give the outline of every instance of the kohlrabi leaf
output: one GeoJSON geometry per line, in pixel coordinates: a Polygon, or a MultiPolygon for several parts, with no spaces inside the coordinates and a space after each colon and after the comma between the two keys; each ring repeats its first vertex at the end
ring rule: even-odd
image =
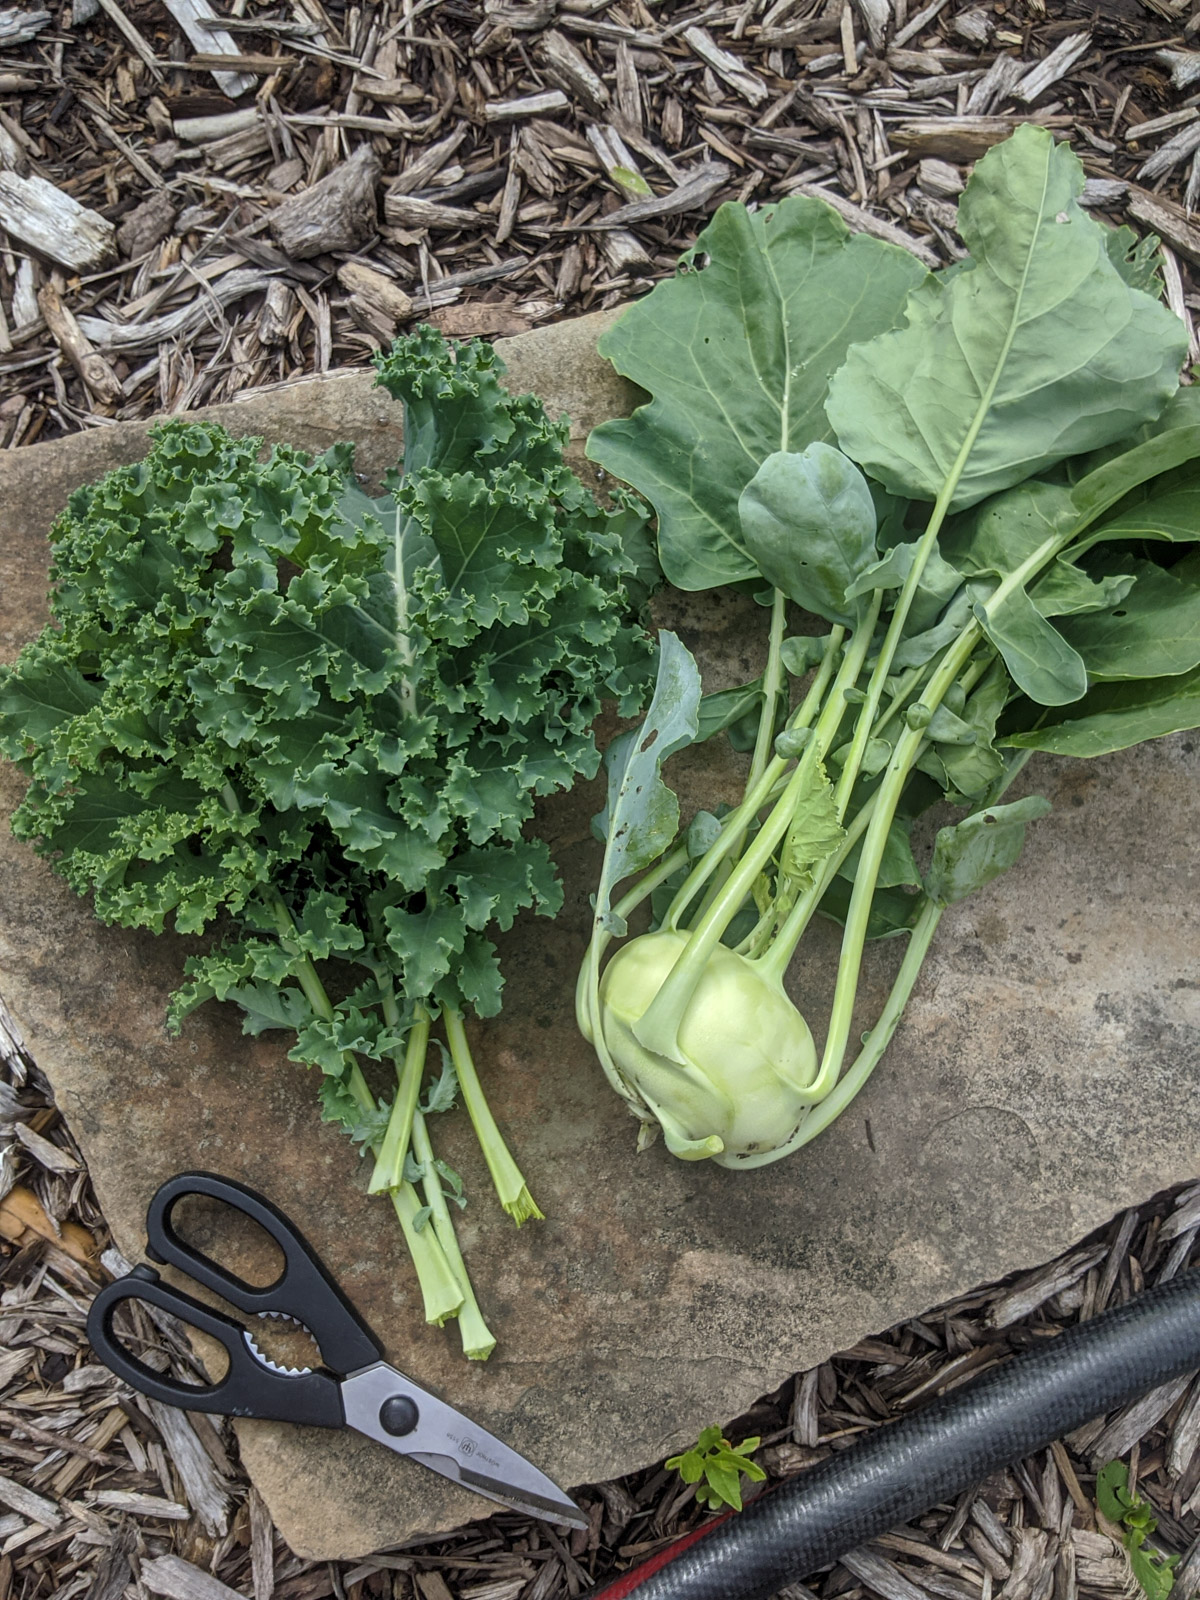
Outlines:
{"type": "Polygon", "coordinates": [[[1009,489],[953,520],[938,539],[946,559],[965,575],[973,577],[990,573],[1002,578],[1014,573],[1026,563],[1036,562],[1028,577],[1041,569],[1040,552],[1047,561],[1054,546],[1070,536],[1079,523],[1079,511],[1068,485],[1034,480],[1009,489]]]}
{"type": "Polygon", "coordinates": [[[923,632],[913,634],[901,639],[892,657],[892,668],[894,672],[924,664],[932,659],[959,635],[971,619],[971,601],[964,587],[949,603],[941,620],[923,632]]]}
{"type": "Polygon", "coordinates": [[[1200,664],[1200,557],[1193,551],[1169,570],[1147,561],[1117,557],[1117,564],[1132,573],[1135,581],[1112,608],[1070,618],[1061,623],[1063,634],[1080,654],[1092,680],[1140,679],[1183,674],[1200,664]]]}
{"type": "Polygon", "coordinates": [[[616,738],[605,756],[609,784],[605,809],[593,822],[607,844],[596,899],[596,918],[607,926],[612,891],[623,878],[651,864],[671,843],[679,829],[679,801],[660,776],[662,765],[670,756],[696,739],[701,691],[700,673],[692,656],[674,633],[664,630],[659,633],[659,666],[651,705],[641,726],[616,738]]]}
{"type": "MultiPolygon", "coordinates": [[[[903,886],[887,887],[877,885],[872,897],[866,932],[867,940],[880,940],[906,935],[910,932],[924,902],[923,896],[903,886]]],[[[840,875],[834,877],[822,897],[819,908],[821,914],[841,924],[845,924],[852,891],[852,883],[840,875]]]]}
{"type": "MultiPolygon", "coordinates": [[[[1195,408],[1183,408],[1174,403],[1159,421],[1171,420],[1174,425],[1138,431],[1136,444],[1113,453],[1103,452],[1103,457],[1073,483],[1070,496],[1079,514],[1079,529],[1088,527],[1115,507],[1118,522],[1128,509],[1136,517],[1146,501],[1191,480],[1192,473],[1184,470],[1180,481],[1170,475],[1189,466],[1200,454],[1200,422],[1196,420],[1195,408]],[[1149,437],[1139,439],[1138,434],[1149,431],[1149,437]]],[[[1130,524],[1130,532],[1117,532],[1115,538],[1138,537],[1136,520],[1130,524]]],[[[1177,536],[1171,532],[1157,534],[1148,530],[1146,536],[1171,538],[1177,536]]]]}
{"type": "Polygon", "coordinates": [[[1140,502],[1121,510],[1118,515],[1089,529],[1079,548],[1087,548],[1105,542],[1144,540],[1171,542],[1191,542],[1200,534],[1200,474],[1188,482],[1174,483],[1167,487],[1152,485],[1140,502]]]}
{"type": "Polygon", "coordinates": [[[659,553],[668,579],[680,588],[694,591],[758,575],[743,543],[737,513],[739,496],[769,455],[833,437],[824,410],[827,383],[851,346],[897,324],[909,291],[927,275],[909,253],[850,230],[832,208],[815,199],[794,197],[749,213],[743,205],[724,204],[697,240],[680,273],[628,308],[598,342],[599,352],[653,397],[628,419],[604,423],[589,436],[588,453],[593,460],[646,495],[659,515],[659,553]]]}
{"type": "Polygon", "coordinates": [[[1036,582],[1029,592],[1036,607],[1043,617],[1073,616],[1094,612],[1109,611],[1126,597],[1134,583],[1134,574],[1117,572],[1095,579],[1073,563],[1059,556],[1036,582]]]}
{"type": "Polygon", "coordinates": [[[801,452],[776,452],[767,457],[743,491],[738,506],[744,546],[766,580],[797,604],[832,623],[852,624],[858,609],[846,598],[849,587],[877,560],[875,508],[867,482],[854,463],[831,446],[817,440],[801,452]]]}
{"type": "Polygon", "coordinates": [[[781,649],[781,660],[786,671],[795,676],[802,677],[821,663],[828,647],[829,636],[796,635],[784,639],[781,649]]]}
{"type": "MultiPolygon", "coordinates": [[[[912,821],[896,817],[892,822],[885,844],[877,881],[879,888],[890,888],[921,885],[921,876],[914,857],[910,839],[912,821]]],[[[839,869],[839,876],[853,884],[861,857],[862,841],[858,840],[839,869]]]]}
{"type": "Polygon", "coordinates": [[[805,889],[812,882],[814,869],[834,853],[845,837],[845,831],[839,821],[833,787],[822,765],[818,762],[810,768],[809,775],[781,847],[780,872],[792,885],[805,889]]]}
{"type": "MultiPolygon", "coordinates": [[[[964,574],[944,559],[936,544],[922,570],[905,625],[906,636],[915,636],[932,627],[950,599],[961,586],[964,574]]],[[[847,590],[847,599],[868,595],[875,588],[900,589],[908,577],[918,550],[918,541],[893,544],[883,558],[861,572],[847,590]]]]}
{"type": "Polygon", "coordinates": [[[953,565],[971,577],[968,593],[976,620],[1003,657],[1015,682],[1030,698],[1046,705],[1064,704],[1079,698],[1088,687],[1083,663],[1027,593],[1026,584],[1038,577],[1057,549],[1078,525],[1079,513],[1068,486],[1035,481],[1016,486],[992,498],[976,511],[960,516],[946,531],[942,546],[953,565]],[[996,582],[980,581],[984,575],[994,575],[996,582]]]}
{"type": "Polygon", "coordinates": [[[1081,699],[1087,689],[1087,673],[1081,656],[1041,614],[1023,587],[1004,584],[991,585],[975,579],[968,586],[974,614],[988,639],[998,648],[1015,683],[1029,698],[1044,706],[1057,706],[1081,699]]]}
{"type": "Polygon", "coordinates": [[[1105,244],[1112,263],[1125,282],[1134,288],[1156,295],[1161,294],[1161,270],[1162,260],[1159,240],[1153,235],[1139,236],[1133,229],[1124,225],[1105,230],[1105,244]]]}
{"type": "Polygon", "coordinates": [[[991,806],[939,831],[936,837],[932,861],[925,879],[926,894],[936,903],[945,906],[964,898],[983,886],[1015,864],[1023,848],[1026,824],[1048,813],[1051,804],[1041,797],[1031,796],[1013,803],[991,806]]]}
{"type": "Polygon", "coordinates": [[[763,697],[762,677],[747,684],[703,695],[698,710],[696,742],[704,742],[749,716],[754,718],[756,724],[763,697]]]}
{"type": "Polygon", "coordinates": [[[1004,708],[1010,689],[1006,667],[1001,659],[993,663],[967,701],[962,713],[963,720],[975,730],[975,741],[969,744],[940,746],[935,755],[940,767],[936,776],[951,796],[973,799],[985,793],[1002,776],[1004,764],[993,745],[997,720],[1004,708]]]}
{"type": "Polygon", "coordinates": [[[831,382],[828,412],[842,449],[893,492],[914,499],[945,501],[953,511],[978,501],[1070,455],[1115,441],[1160,412],[1176,387],[1187,336],[1180,322],[1164,305],[1125,281],[1109,253],[1105,230],[1077,204],[1085,176],[1076,155],[1041,128],[1025,123],[977,164],[959,205],[959,226],[972,259],[947,282],[932,278],[914,291],[906,307],[907,326],[856,346],[831,382]]]}
{"type": "Polygon", "coordinates": [[[1006,747],[1037,750],[1079,757],[1096,757],[1133,746],[1144,741],[1200,727],[1200,668],[1177,676],[1099,684],[1071,708],[1071,716],[1045,722],[1036,727],[1004,736],[996,742],[1006,747]]]}

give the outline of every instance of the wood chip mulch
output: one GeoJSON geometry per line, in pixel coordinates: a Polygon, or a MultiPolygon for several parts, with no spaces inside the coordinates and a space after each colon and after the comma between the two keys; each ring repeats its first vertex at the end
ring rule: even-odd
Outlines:
{"type": "Polygon", "coordinates": [[[932,265],[955,258],[955,202],[971,162],[1022,119],[1036,118],[1075,143],[1091,178],[1087,201],[1166,240],[1166,286],[1173,307],[1190,320],[1200,232],[1189,211],[1200,196],[1200,9],[1193,0],[909,0],[739,0],[733,4],[653,0],[218,0],[47,0],[0,9],[0,448],[158,411],[183,412],[242,391],[332,369],[360,366],[401,327],[426,318],[453,336],[507,334],[637,296],[668,271],[719,202],[821,192],[859,226],[905,245],[932,265]]]}
{"type": "MultiPolygon", "coordinates": [[[[1190,327],[1200,285],[1200,0],[743,0],[736,4],[613,0],[220,0],[24,0],[0,13],[0,448],[224,400],[245,390],[357,365],[418,319],[456,336],[509,334],[638,296],[666,274],[720,202],[819,192],[850,220],[937,265],[957,258],[955,203],[974,159],[1031,117],[1073,142],[1089,174],[1086,202],[1163,240],[1165,291],[1190,327]]],[[[350,1564],[305,1563],[288,1551],[241,1472],[231,1431],[132,1395],[90,1357],[83,1321],[97,1282],[120,1270],[81,1159],[41,1077],[0,1013],[0,1600],[231,1600],[551,1600],[578,1595],[703,1520],[692,1491],[661,1467],[582,1491],[592,1530],[566,1537],[510,1514],[350,1564]]],[[[1096,1467],[1121,1455],[1158,1519],[1157,1542],[1183,1556],[1173,1595],[1189,1600],[1200,1586],[1200,1382],[1174,1384],[788,1590],[785,1600],[1130,1600],[1140,1594],[1117,1536],[1094,1509],[1096,1467]]],[[[1190,1264],[1200,1223],[1200,1188],[1130,1211],[1102,1235],[1022,1281],[986,1289],[865,1342],[789,1383],[727,1428],[731,1439],[762,1435],[758,1458],[772,1480],[801,1470],[930,1394],[1190,1264]]],[[[186,1376],[193,1358],[179,1328],[166,1318],[136,1330],[147,1360],[186,1376]]]]}
{"type": "MultiPolygon", "coordinates": [[[[559,1600],[580,1595],[707,1519],[690,1488],[662,1465],[579,1491],[591,1529],[561,1536],[546,1525],[506,1513],[351,1563],[311,1563],[294,1556],[273,1528],[266,1507],[240,1471],[233,1434],[225,1422],[174,1410],[131,1392],[92,1357],[83,1326],[97,1284],[128,1266],[112,1248],[81,1159],[41,1077],[0,1007],[0,1600],[236,1600],[559,1600]]],[[[1142,1600],[1119,1535],[1095,1509],[1097,1467],[1121,1456],[1159,1524],[1153,1544],[1181,1556],[1172,1600],[1191,1600],[1200,1584],[1200,1378],[1178,1380],[867,1546],[783,1592],[778,1600],[1142,1600]]],[[[1200,1254],[1200,1185],[1137,1208],[1045,1268],[969,1295],[861,1343],[789,1382],[727,1426],[732,1441],[761,1436],[755,1458],[773,1481],[803,1471],[867,1432],[1002,1359],[1193,1265],[1200,1254]]],[[[200,1378],[179,1323],[156,1312],[132,1329],[141,1358],[189,1382],[200,1378]]]]}

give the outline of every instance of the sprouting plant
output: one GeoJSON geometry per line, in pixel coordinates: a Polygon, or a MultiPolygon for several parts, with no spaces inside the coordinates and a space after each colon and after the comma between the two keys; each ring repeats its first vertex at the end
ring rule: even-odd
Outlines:
{"type": "Polygon", "coordinates": [[[1174,1570],[1180,1559],[1179,1554],[1168,1554],[1148,1548],[1146,1542],[1158,1525],[1149,1505],[1136,1490],[1129,1489],[1129,1469],[1123,1461],[1115,1460],[1106,1464],[1097,1475],[1096,1498],[1098,1508],[1109,1521],[1124,1530],[1124,1543],[1133,1573],[1149,1600],[1167,1600],[1174,1584],[1174,1570]]]}
{"type": "Polygon", "coordinates": [[[696,1445],[687,1451],[668,1459],[665,1464],[667,1468],[678,1472],[684,1483],[697,1485],[696,1497],[699,1503],[714,1511],[726,1505],[737,1511],[742,1510],[741,1475],[755,1482],[765,1480],[766,1472],[749,1458],[760,1444],[760,1437],[752,1437],[735,1446],[723,1437],[720,1427],[710,1426],[702,1431],[696,1445]]]}

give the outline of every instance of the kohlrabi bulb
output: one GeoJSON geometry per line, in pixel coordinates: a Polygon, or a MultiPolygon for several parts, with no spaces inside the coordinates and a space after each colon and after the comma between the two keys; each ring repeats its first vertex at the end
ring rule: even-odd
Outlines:
{"type": "Polygon", "coordinates": [[[604,1042],[622,1076],[663,1126],[669,1150],[685,1159],[717,1158],[721,1164],[738,1165],[738,1157],[761,1156],[783,1145],[795,1131],[809,1103],[804,1093],[817,1076],[817,1054],[809,1028],[788,997],[746,958],[719,944],[712,955],[677,1032],[684,1066],[644,1048],[633,1032],[680,956],[688,939],[685,934],[662,931],[632,939],[617,952],[604,972],[599,991],[604,1042]]]}

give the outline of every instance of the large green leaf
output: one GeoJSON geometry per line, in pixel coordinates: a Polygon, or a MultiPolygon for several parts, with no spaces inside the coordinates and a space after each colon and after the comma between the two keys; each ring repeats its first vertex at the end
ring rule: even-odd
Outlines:
{"type": "Polygon", "coordinates": [[[1085,175],[1076,157],[1045,130],[1026,123],[978,163],[959,207],[959,226],[972,260],[945,282],[932,278],[915,290],[907,305],[907,326],[855,347],[831,383],[828,410],[842,449],[893,492],[926,501],[948,494],[951,509],[968,506],[1072,454],[1101,447],[1159,414],[1174,390],[1187,344],[1181,322],[1163,305],[1127,283],[1111,260],[1103,228],[1077,205],[1085,175]]]}
{"type": "Polygon", "coordinates": [[[794,197],[751,213],[742,205],[723,204],[682,264],[687,269],[629,308],[599,342],[598,350],[653,398],[627,419],[602,424],[589,438],[588,453],[595,462],[644,493],[658,511],[660,555],[667,577],[681,589],[698,590],[757,575],[757,568],[743,545],[737,512],[739,496],[769,455],[833,437],[824,411],[827,383],[850,346],[896,324],[909,291],[927,275],[910,254],[861,234],[852,236],[838,214],[820,200],[794,197]]]}
{"type": "Polygon", "coordinates": [[[1200,664],[1200,557],[1194,552],[1168,570],[1149,562],[1118,559],[1119,566],[1136,577],[1132,587],[1111,609],[1074,617],[1061,623],[1063,634],[1080,654],[1092,679],[1139,679],[1183,674],[1200,664]]]}
{"type": "Polygon", "coordinates": [[[1072,708],[1072,716],[1009,735],[996,742],[1004,746],[1081,757],[1098,757],[1148,740],[1200,727],[1200,667],[1180,676],[1099,684],[1072,708]]]}
{"type": "Polygon", "coordinates": [[[937,903],[946,906],[970,895],[1015,864],[1023,848],[1026,824],[1048,813],[1052,806],[1042,797],[1030,796],[1016,802],[989,807],[967,817],[955,825],[943,828],[937,834],[930,868],[925,878],[926,893],[937,903]]]}
{"type": "Polygon", "coordinates": [[[616,738],[605,756],[608,786],[605,810],[594,819],[594,828],[607,843],[595,905],[596,920],[620,935],[626,931],[614,921],[610,898],[618,882],[656,860],[674,839],[679,827],[679,799],[660,777],[663,762],[696,739],[701,691],[700,673],[689,651],[672,632],[664,630],[659,633],[660,649],[658,673],[653,697],[643,725],[616,738]]]}
{"type": "Polygon", "coordinates": [[[777,452],[769,455],[740,496],[739,512],[745,546],[765,579],[795,603],[833,623],[853,623],[858,609],[847,597],[853,583],[877,560],[875,508],[866,479],[851,461],[831,446],[817,440],[801,452],[777,452]]]}

